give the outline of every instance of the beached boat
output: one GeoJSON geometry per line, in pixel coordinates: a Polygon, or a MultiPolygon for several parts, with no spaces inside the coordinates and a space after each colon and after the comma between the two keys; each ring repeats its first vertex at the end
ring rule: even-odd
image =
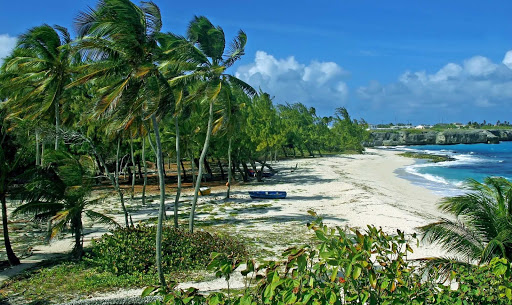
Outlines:
{"type": "Polygon", "coordinates": [[[251,198],[256,199],[260,198],[261,199],[282,199],[286,198],[287,193],[284,191],[249,191],[249,194],[251,198]]]}

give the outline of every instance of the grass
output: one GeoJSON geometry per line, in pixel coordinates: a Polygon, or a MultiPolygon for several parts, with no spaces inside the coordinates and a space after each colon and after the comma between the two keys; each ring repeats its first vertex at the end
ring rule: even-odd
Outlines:
{"type": "Polygon", "coordinates": [[[50,261],[44,263],[33,269],[11,279],[4,283],[1,289],[3,294],[15,299],[22,298],[26,302],[33,302],[37,300],[41,300],[56,302],[63,302],[78,297],[82,298],[87,296],[89,292],[94,292],[99,293],[125,287],[143,287],[158,283],[158,279],[156,275],[141,274],[117,276],[108,272],[102,272],[84,262],[64,262],[50,261]]]}

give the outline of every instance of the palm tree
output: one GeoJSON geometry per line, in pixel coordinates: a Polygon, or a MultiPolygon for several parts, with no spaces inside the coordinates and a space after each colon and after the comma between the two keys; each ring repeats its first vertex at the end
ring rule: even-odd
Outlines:
{"type": "Polygon", "coordinates": [[[4,243],[9,264],[13,266],[20,264],[20,260],[15,254],[12,248],[10,241],[8,224],[7,207],[6,196],[8,188],[12,179],[9,179],[12,175],[19,162],[19,158],[15,149],[15,145],[11,143],[10,138],[7,134],[7,127],[5,124],[2,108],[0,108],[0,113],[2,116],[0,119],[0,193],[0,200],[2,212],[2,224],[4,243]]]}
{"type": "Polygon", "coordinates": [[[157,42],[162,25],[160,10],[153,2],[143,2],[138,6],[127,0],[104,0],[99,2],[96,9],[81,13],[76,19],[76,25],[80,39],[75,46],[85,57],[94,61],[83,67],[85,73],[75,83],[81,83],[97,79],[103,80],[107,85],[102,91],[96,109],[97,114],[107,115],[113,112],[120,111],[126,115],[123,123],[125,127],[129,127],[134,118],[142,117],[151,120],[155,135],[160,191],[160,210],[159,214],[156,241],[156,262],[162,287],[166,287],[161,261],[161,246],[163,213],[165,213],[165,186],[161,144],[159,132],[158,121],[167,110],[173,108],[174,99],[169,85],[158,69],[157,63],[162,53],[157,42]]]}
{"type": "Polygon", "coordinates": [[[248,96],[241,90],[232,89],[234,90],[226,90],[222,100],[223,104],[221,110],[219,110],[219,117],[216,122],[213,130],[214,134],[217,129],[223,128],[228,139],[228,177],[226,199],[230,199],[230,192],[232,180],[232,144],[233,140],[239,133],[246,118],[243,115],[242,109],[247,105],[243,101],[247,99],[248,101],[248,96]]]}
{"type": "Polygon", "coordinates": [[[51,216],[53,221],[52,238],[69,226],[75,238],[75,243],[72,253],[74,257],[80,259],[83,253],[83,241],[82,237],[83,229],[82,214],[94,221],[112,225],[118,225],[113,219],[95,211],[91,208],[100,202],[99,200],[90,200],[91,187],[94,173],[94,161],[89,157],[84,156],[79,159],[74,158],[71,154],[60,151],[56,151],[49,154],[47,158],[47,165],[26,172],[21,176],[31,181],[13,192],[15,198],[20,200],[24,203],[15,209],[14,214],[23,214],[34,215],[35,219],[51,216]]]}
{"type": "Polygon", "coordinates": [[[7,101],[11,104],[11,108],[16,110],[10,116],[23,116],[29,119],[33,119],[42,115],[53,118],[55,122],[55,151],[59,147],[60,109],[61,105],[66,98],[65,86],[71,81],[71,69],[70,44],[71,40],[70,35],[66,28],[59,26],[52,27],[46,24],[31,29],[19,37],[16,48],[4,64],[4,71],[9,73],[10,81],[4,84],[12,93],[7,101]]]}
{"type": "Polygon", "coordinates": [[[486,177],[482,183],[472,179],[468,180],[469,192],[458,196],[446,198],[440,203],[439,208],[444,212],[449,213],[455,216],[456,220],[444,219],[420,228],[423,234],[423,240],[433,243],[438,243],[447,250],[454,253],[468,262],[475,261],[480,264],[489,262],[494,257],[504,257],[512,262],[512,183],[505,178],[497,177],[486,177]]]}
{"type": "Polygon", "coordinates": [[[168,51],[174,58],[182,61],[197,64],[192,73],[182,75],[173,79],[171,83],[179,87],[185,87],[189,84],[200,82],[196,87],[190,98],[202,99],[208,103],[208,122],[206,130],[206,136],[199,161],[198,178],[196,182],[189,223],[189,230],[193,233],[195,208],[197,203],[204,163],[212,133],[214,113],[214,104],[223,96],[222,92],[228,90],[232,87],[237,87],[252,95],[256,94],[255,90],[250,86],[236,77],[225,73],[226,69],[230,67],[243,56],[247,38],[246,34],[241,30],[233,40],[229,50],[225,54],[225,36],[221,27],[216,27],[204,16],[195,16],[189,25],[187,32],[187,40],[177,40],[174,48],[168,51]]]}

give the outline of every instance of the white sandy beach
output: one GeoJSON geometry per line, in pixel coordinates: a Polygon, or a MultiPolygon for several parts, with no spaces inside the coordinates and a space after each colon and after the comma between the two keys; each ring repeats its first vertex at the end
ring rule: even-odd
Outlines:
{"type": "MultiPolygon", "coordinates": [[[[232,232],[244,235],[281,234],[286,237],[293,233],[294,228],[301,227],[312,218],[306,212],[311,209],[324,218],[324,222],[328,224],[365,229],[368,224],[381,227],[387,232],[392,233],[399,229],[408,234],[416,232],[416,227],[424,225],[439,219],[442,215],[437,209],[437,204],[441,198],[429,190],[413,184],[406,180],[396,176],[395,170],[414,163],[414,160],[396,155],[393,151],[369,149],[362,155],[348,155],[298,159],[282,161],[272,164],[280,172],[261,183],[253,182],[233,186],[233,200],[227,207],[223,199],[225,188],[214,188],[211,196],[202,197],[197,210],[212,204],[217,215],[213,217],[207,213],[199,213],[198,222],[215,219],[231,220],[232,232]],[[278,190],[287,191],[288,197],[282,200],[251,200],[247,193],[248,190],[278,190]],[[252,206],[264,206],[256,210],[244,209],[252,206]]],[[[68,251],[72,246],[72,241],[65,243],[67,239],[54,242],[49,246],[35,247],[33,251],[37,254],[68,251]]],[[[421,245],[415,252],[413,257],[420,257],[444,255],[438,247],[421,245]]],[[[186,283],[180,287],[195,286],[205,291],[226,286],[223,280],[214,280],[203,283],[186,283]]],[[[133,215],[134,221],[157,216],[157,206],[154,202],[151,209],[144,209],[133,215]]],[[[286,239],[275,244],[277,254],[288,245],[286,239]]],[[[125,294],[137,295],[141,290],[129,290],[125,294]]],[[[183,201],[189,200],[192,194],[186,193],[183,201]]],[[[116,214],[116,218],[123,224],[122,215],[116,214]]],[[[93,228],[96,238],[101,231],[93,228]]],[[[168,216],[172,213],[172,207],[168,207],[168,216]]],[[[173,204],[173,199],[169,198],[169,205],[173,204]]],[[[90,240],[90,235],[85,240],[90,240]]],[[[302,234],[303,230],[296,234],[302,234]]]]}

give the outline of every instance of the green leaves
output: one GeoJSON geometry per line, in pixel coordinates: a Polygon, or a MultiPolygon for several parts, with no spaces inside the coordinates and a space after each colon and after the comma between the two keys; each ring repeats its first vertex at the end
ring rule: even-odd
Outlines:
{"type": "MultiPolygon", "coordinates": [[[[163,231],[162,249],[164,254],[163,259],[163,267],[166,272],[181,270],[190,270],[207,267],[215,272],[221,277],[231,274],[239,265],[242,257],[246,256],[245,247],[230,237],[222,237],[199,231],[192,234],[186,231],[166,227],[163,231]],[[211,262],[210,257],[214,258],[211,262]]],[[[140,226],[135,228],[118,228],[110,235],[105,235],[99,240],[93,243],[90,260],[102,269],[107,270],[119,275],[136,272],[145,273],[157,272],[154,261],[155,243],[155,227],[145,226],[140,226]]]]}
{"type": "Polygon", "coordinates": [[[512,244],[509,239],[512,228],[511,215],[512,197],[506,194],[512,194],[512,183],[501,177],[486,177],[483,183],[473,180],[467,180],[469,192],[461,195],[444,199],[439,206],[443,211],[453,214],[457,220],[443,219],[420,228],[423,234],[423,240],[440,243],[446,250],[456,253],[471,260],[477,260],[482,263],[488,263],[495,257],[507,256],[508,261],[512,259],[511,255],[512,244]]]}

